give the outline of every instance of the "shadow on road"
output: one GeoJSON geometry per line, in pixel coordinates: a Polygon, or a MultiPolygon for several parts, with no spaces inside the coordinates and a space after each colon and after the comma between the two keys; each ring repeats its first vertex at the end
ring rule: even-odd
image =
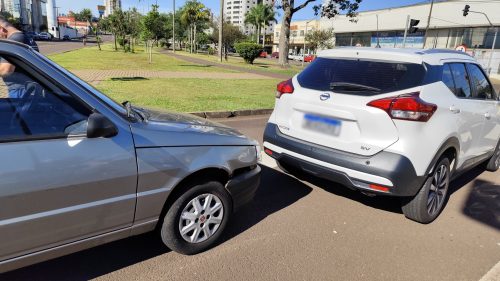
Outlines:
{"type": "Polygon", "coordinates": [[[500,185],[495,183],[479,179],[475,179],[463,208],[464,215],[496,229],[500,231],[500,185]]]}
{"type": "MultiPolygon", "coordinates": [[[[49,280],[53,281],[62,280],[75,281],[92,279],[152,258],[170,252],[163,244],[156,233],[150,233],[121,240],[73,254],[0,275],[0,280],[14,281],[19,280],[49,280]]],[[[270,215],[294,203],[311,192],[311,188],[296,179],[270,168],[263,166],[261,185],[257,192],[255,200],[238,211],[226,229],[226,233],[223,237],[222,242],[229,240],[255,225],[270,215]]]]}

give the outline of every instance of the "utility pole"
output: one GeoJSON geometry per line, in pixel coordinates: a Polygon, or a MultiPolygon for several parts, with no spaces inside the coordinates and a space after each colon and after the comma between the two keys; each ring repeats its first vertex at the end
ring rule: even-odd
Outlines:
{"type": "Polygon", "coordinates": [[[428,35],[429,27],[430,27],[430,23],[432,15],[433,8],[434,2],[434,0],[431,0],[431,4],[428,17],[427,24],[425,32],[423,48],[424,48],[426,47],[426,43],[428,35]]]}
{"type": "Polygon", "coordinates": [[[409,25],[410,19],[410,15],[408,15],[407,18],[405,28],[403,43],[402,48],[405,48],[406,46],[406,42],[407,36],[409,25]]]}
{"type": "Polygon", "coordinates": [[[220,62],[224,61],[223,60],[223,37],[223,32],[224,14],[224,0],[220,0],[220,10],[219,29],[219,54],[220,62]]]}
{"type": "MultiPolygon", "coordinates": [[[[379,21],[378,14],[376,14],[377,28],[377,43],[376,48],[381,48],[379,38],[379,21]]],[[[352,40],[352,37],[351,38],[352,40]]]]}
{"type": "Polygon", "coordinates": [[[173,31],[173,35],[172,39],[173,37],[172,44],[173,48],[173,52],[174,54],[176,50],[175,39],[175,15],[176,9],[175,0],[173,0],[173,25],[172,27],[173,31]]]}

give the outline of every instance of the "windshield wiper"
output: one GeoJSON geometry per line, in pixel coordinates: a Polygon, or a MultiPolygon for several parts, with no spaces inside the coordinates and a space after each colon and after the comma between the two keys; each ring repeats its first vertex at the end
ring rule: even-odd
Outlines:
{"type": "Polygon", "coordinates": [[[355,83],[343,82],[332,82],[334,83],[330,83],[330,88],[331,90],[340,89],[338,88],[343,89],[349,91],[362,91],[379,92],[382,90],[381,89],[364,85],[355,83]]]}

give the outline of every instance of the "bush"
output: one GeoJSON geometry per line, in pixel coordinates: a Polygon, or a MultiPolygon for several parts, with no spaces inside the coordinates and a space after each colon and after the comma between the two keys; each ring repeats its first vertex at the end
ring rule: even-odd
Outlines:
{"type": "Polygon", "coordinates": [[[263,47],[258,44],[249,42],[241,42],[243,43],[239,43],[235,44],[235,48],[238,54],[244,59],[246,63],[253,64],[254,60],[259,57],[259,56],[263,49],[261,48],[263,47]]]}

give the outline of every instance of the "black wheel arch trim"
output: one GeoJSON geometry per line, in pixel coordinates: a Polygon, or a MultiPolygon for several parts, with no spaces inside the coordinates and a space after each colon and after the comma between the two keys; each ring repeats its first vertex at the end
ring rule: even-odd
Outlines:
{"type": "Polygon", "coordinates": [[[455,166],[450,169],[452,174],[456,171],[458,160],[460,149],[460,144],[458,138],[453,136],[453,137],[448,138],[441,146],[438,150],[431,162],[426,170],[426,175],[430,175],[432,173],[435,166],[441,157],[443,156],[444,152],[451,148],[455,149],[455,159],[449,159],[451,164],[452,160],[455,166]]]}

